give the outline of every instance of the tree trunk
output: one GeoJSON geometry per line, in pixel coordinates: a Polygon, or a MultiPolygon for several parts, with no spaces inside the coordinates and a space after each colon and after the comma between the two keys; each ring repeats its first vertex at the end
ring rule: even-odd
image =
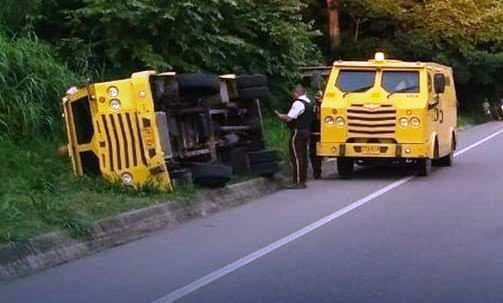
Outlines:
{"type": "Polygon", "coordinates": [[[333,51],[340,45],[341,41],[340,35],[341,33],[339,21],[339,0],[327,0],[328,19],[329,29],[330,49],[333,51]]]}

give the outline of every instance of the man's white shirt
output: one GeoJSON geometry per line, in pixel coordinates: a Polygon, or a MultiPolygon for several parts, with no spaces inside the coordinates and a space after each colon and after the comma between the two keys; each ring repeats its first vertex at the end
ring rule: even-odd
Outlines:
{"type": "MultiPolygon", "coordinates": [[[[296,119],[305,112],[305,108],[306,110],[304,103],[298,100],[296,100],[292,105],[290,110],[288,113],[288,117],[293,120],[296,119]]],[[[297,98],[298,99],[305,101],[307,103],[311,103],[311,100],[306,96],[308,95],[303,95],[297,98]]]]}

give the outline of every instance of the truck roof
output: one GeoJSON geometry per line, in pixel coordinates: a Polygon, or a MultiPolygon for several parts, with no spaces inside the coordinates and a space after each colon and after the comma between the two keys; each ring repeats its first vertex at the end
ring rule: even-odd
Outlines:
{"type": "Polygon", "coordinates": [[[392,68],[398,68],[411,69],[424,68],[441,71],[450,71],[451,69],[450,67],[435,63],[429,62],[411,62],[396,60],[389,60],[379,61],[375,60],[361,61],[344,61],[340,60],[334,62],[333,66],[338,67],[343,67],[370,68],[375,68],[379,67],[392,68]]]}

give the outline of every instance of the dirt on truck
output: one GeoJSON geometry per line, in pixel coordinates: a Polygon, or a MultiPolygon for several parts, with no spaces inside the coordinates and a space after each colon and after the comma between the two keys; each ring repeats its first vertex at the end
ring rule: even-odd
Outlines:
{"type": "Polygon", "coordinates": [[[90,84],[83,87],[69,89],[63,100],[64,114],[68,139],[68,149],[74,172],[77,176],[88,175],[100,175],[110,181],[138,187],[152,185],[165,190],[170,190],[177,184],[192,182],[202,186],[219,187],[225,185],[233,175],[249,175],[272,176],[279,170],[277,153],[265,147],[261,103],[261,99],[270,95],[266,77],[262,75],[230,75],[158,73],[153,71],[133,73],[130,78],[114,81],[90,84]]]}

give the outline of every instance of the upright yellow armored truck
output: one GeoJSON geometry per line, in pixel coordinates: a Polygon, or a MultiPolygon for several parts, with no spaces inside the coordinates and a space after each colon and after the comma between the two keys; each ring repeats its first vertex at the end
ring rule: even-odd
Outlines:
{"type": "Polygon", "coordinates": [[[355,164],[369,164],[377,162],[402,162],[416,165],[420,176],[430,175],[432,165],[451,166],[457,143],[456,127],[457,123],[457,101],[452,68],[434,63],[408,62],[384,59],[384,53],[377,53],[374,60],[364,61],[335,61],[329,77],[323,99],[321,114],[321,137],[318,147],[318,155],[328,157],[336,157],[340,177],[349,178],[353,175],[355,164]]]}

